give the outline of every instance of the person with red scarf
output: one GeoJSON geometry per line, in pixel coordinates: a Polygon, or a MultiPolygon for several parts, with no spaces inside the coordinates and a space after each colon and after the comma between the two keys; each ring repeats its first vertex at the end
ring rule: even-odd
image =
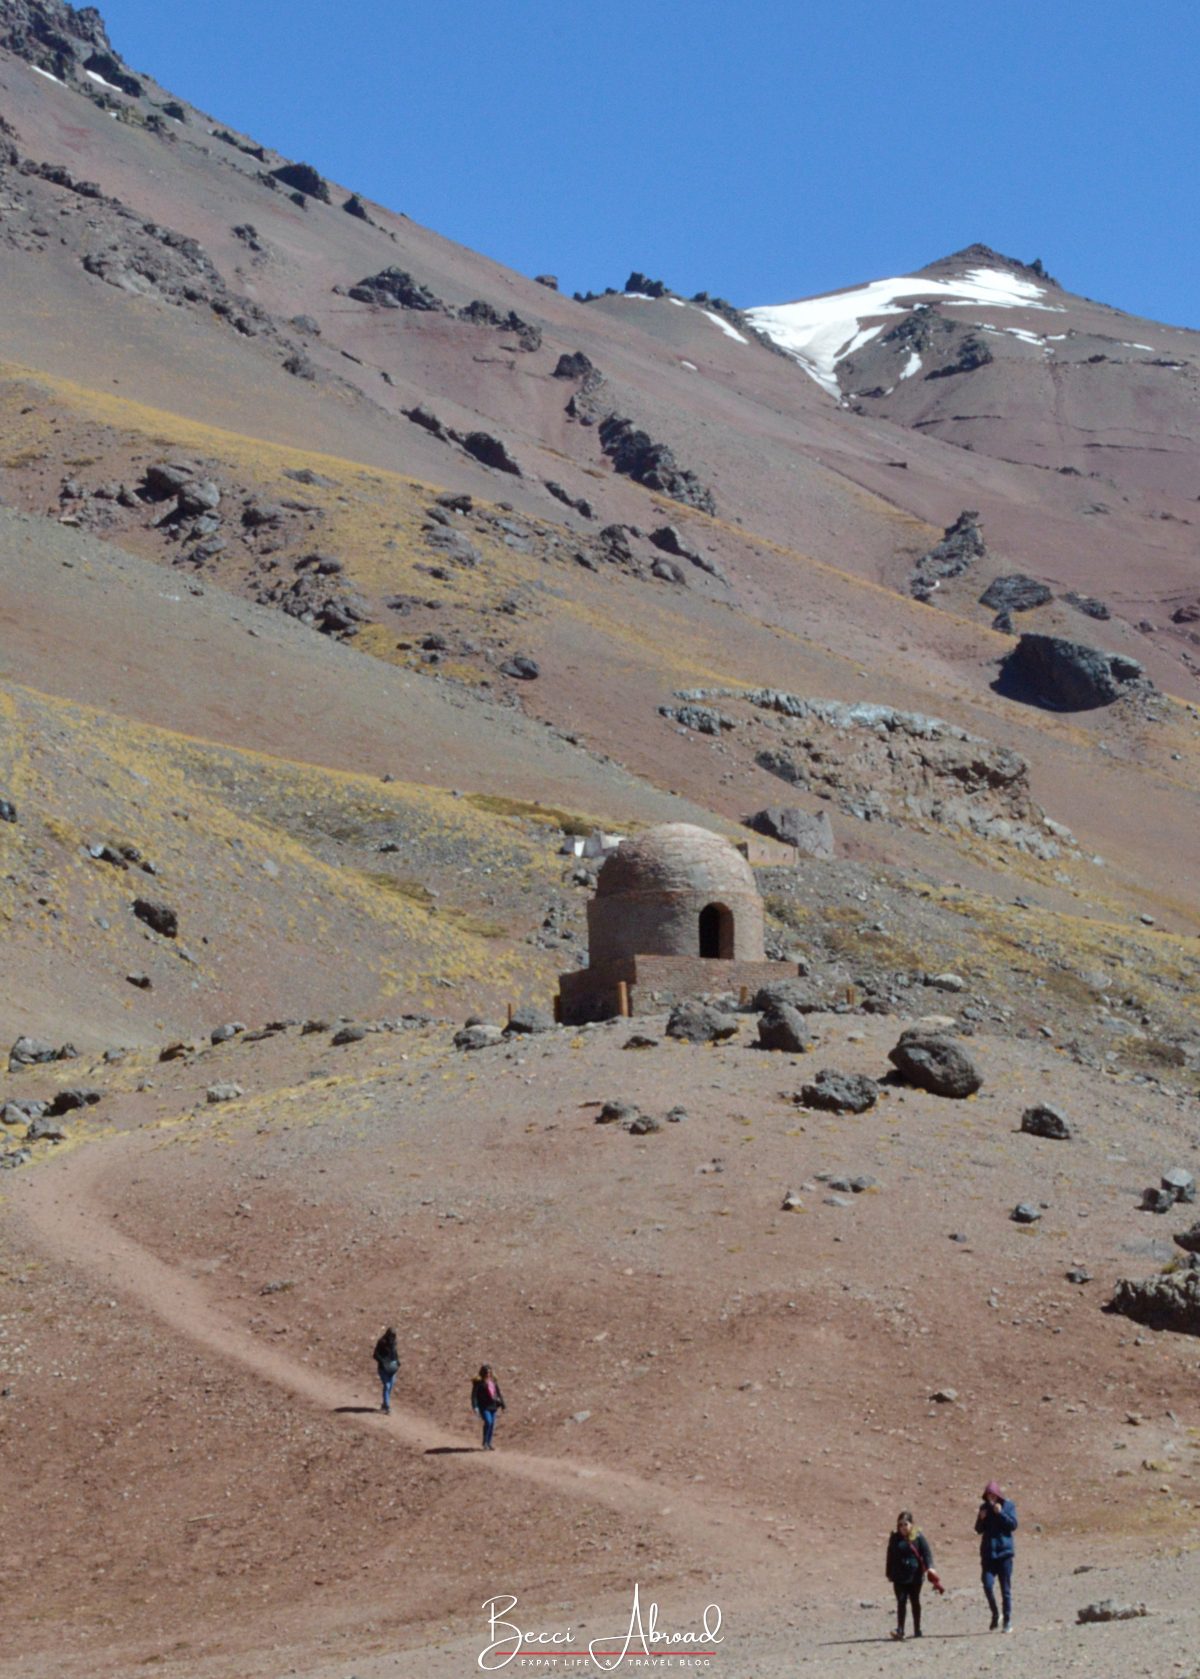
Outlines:
{"type": "Polygon", "coordinates": [[[930,1574],[932,1583],[938,1588],[936,1577],[931,1575],[933,1560],[931,1548],[923,1533],[916,1527],[911,1512],[903,1510],[897,1519],[896,1528],[889,1537],[886,1558],[886,1577],[893,1584],[897,1606],[897,1625],[890,1636],[901,1641],[905,1637],[907,1609],[912,1608],[913,1637],[922,1637],[920,1596],[925,1577],[930,1574]]]}

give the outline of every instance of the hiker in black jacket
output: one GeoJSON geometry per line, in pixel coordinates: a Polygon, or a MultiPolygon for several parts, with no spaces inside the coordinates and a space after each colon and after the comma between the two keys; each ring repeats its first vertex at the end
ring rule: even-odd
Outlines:
{"type": "Polygon", "coordinates": [[[886,1559],[886,1577],[893,1584],[897,1605],[897,1626],[892,1633],[892,1638],[904,1640],[907,1608],[911,1605],[914,1637],[922,1637],[920,1596],[924,1579],[933,1562],[932,1551],[926,1538],[915,1525],[911,1511],[902,1511],[897,1519],[896,1528],[889,1537],[886,1559]]]}
{"type": "Polygon", "coordinates": [[[373,1354],[382,1388],[382,1397],[381,1410],[385,1413],[390,1413],[390,1398],[399,1368],[399,1362],[396,1332],[394,1328],[388,1327],[376,1343],[373,1354]]]}
{"type": "Polygon", "coordinates": [[[471,1398],[471,1408],[481,1418],[483,1426],[482,1445],[483,1450],[493,1450],[492,1438],[497,1412],[506,1408],[504,1398],[490,1366],[485,1363],[472,1383],[471,1398]]]}

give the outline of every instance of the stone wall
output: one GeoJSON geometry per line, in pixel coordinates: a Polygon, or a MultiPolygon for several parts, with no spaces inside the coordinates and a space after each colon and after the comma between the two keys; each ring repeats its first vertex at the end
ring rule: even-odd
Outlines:
{"type": "Polygon", "coordinates": [[[754,993],[763,985],[799,974],[795,964],[784,962],[722,960],[672,956],[639,955],[593,966],[560,976],[558,1016],[564,1023],[573,1024],[616,1017],[620,1012],[620,982],[627,984],[630,1016],[659,1012],[686,998],[715,992],[754,993]]]}

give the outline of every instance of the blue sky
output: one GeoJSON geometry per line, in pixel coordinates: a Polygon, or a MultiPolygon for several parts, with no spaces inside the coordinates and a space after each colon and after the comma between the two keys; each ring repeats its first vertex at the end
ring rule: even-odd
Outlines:
{"type": "Polygon", "coordinates": [[[321,0],[101,0],[114,44],[129,62],[223,121],[463,243],[527,273],[555,271],[566,290],[619,286],[635,266],[688,294],[702,288],[743,305],[776,302],[911,269],[978,239],[1028,261],[1038,256],[1068,288],[1150,317],[1200,328],[1200,151],[1195,84],[1200,7],[1172,0],[760,0],[421,0],[358,0],[354,7],[321,0]]]}

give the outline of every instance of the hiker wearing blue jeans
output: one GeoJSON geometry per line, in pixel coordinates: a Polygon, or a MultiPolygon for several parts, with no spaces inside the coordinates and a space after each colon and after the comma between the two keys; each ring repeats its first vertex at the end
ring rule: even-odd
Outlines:
{"type": "Polygon", "coordinates": [[[490,1366],[485,1364],[480,1367],[479,1375],[472,1381],[471,1402],[472,1410],[481,1418],[483,1427],[482,1438],[482,1450],[493,1450],[492,1439],[498,1410],[506,1409],[504,1398],[490,1366]]]}
{"type": "Polygon", "coordinates": [[[396,1333],[395,1328],[389,1327],[379,1339],[374,1348],[374,1357],[382,1390],[381,1412],[390,1413],[390,1399],[399,1368],[399,1362],[396,1333]]]}
{"type": "Polygon", "coordinates": [[[1015,1553],[1015,1543],[1012,1536],[1018,1525],[1017,1513],[1013,1501],[1005,1497],[998,1483],[993,1480],[987,1484],[975,1523],[975,1530],[980,1537],[982,1584],[991,1613],[991,1630],[995,1631],[1000,1624],[1000,1614],[995,1595],[995,1586],[999,1581],[1003,1613],[1003,1633],[1012,1632],[1012,1576],[1015,1553]]]}

